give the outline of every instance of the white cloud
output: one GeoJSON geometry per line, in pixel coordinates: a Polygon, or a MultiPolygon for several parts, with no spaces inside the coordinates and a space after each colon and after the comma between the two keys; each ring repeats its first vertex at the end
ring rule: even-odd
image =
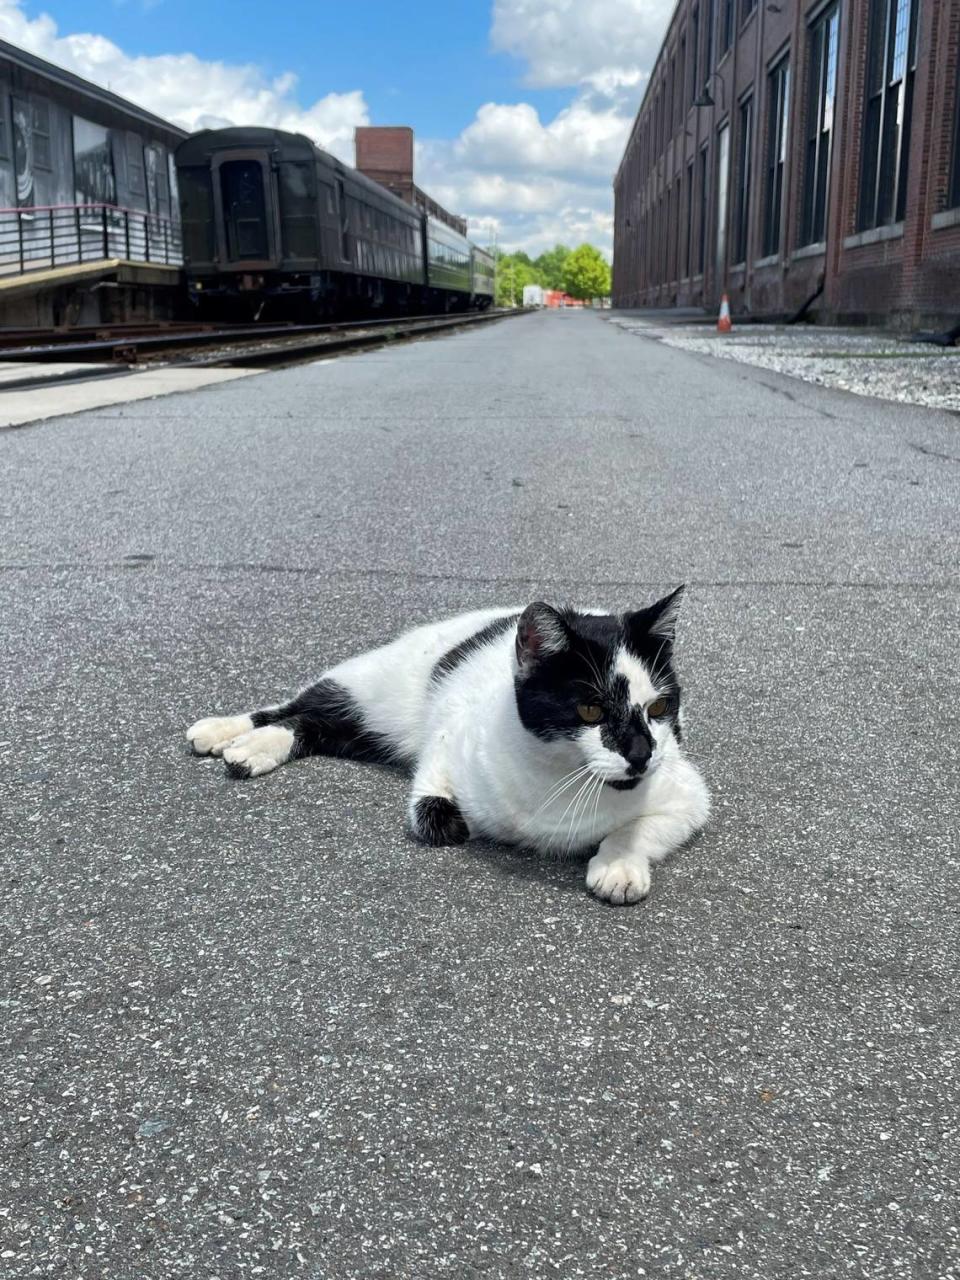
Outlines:
{"type": "MultiPolygon", "coordinates": [[[[570,87],[571,102],[547,120],[529,102],[488,102],[479,107],[472,122],[453,141],[423,139],[417,148],[417,182],[448,208],[467,215],[474,235],[486,241],[495,226],[500,244],[536,253],[559,240],[573,244],[589,239],[609,255],[612,247],[612,181],[648,74],[674,3],[668,0],[492,0],[491,45],[525,62],[530,87],[570,87]]],[[[306,106],[297,99],[297,77],[289,73],[269,79],[256,65],[206,61],[188,52],[134,58],[103,36],[92,33],[61,34],[51,16],[28,19],[19,0],[0,0],[0,36],[142,105],[187,129],[238,124],[265,124],[306,134],[350,164],[353,160],[353,128],[370,121],[362,89],[325,96],[306,106]]],[[[158,0],[114,0],[151,5],[158,0]]]]}
{"type": "Polygon", "coordinates": [[[189,53],[132,57],[103,36],[91,33],[60,34],[54,20],[46,14],[32,20],[24,13],[19,0],[0,0],[0,37],[92,81],[98,83],[189,130],[229,125],[266,124],[307,135],[351,164],[353,160],[353,128],[370,121],[362,92],[330,93],[304,108],[296,98],[297,78],[290,73],[268,80],[254,64],[237,65],[216,61],[205,61],[189,53]]]}
{"type": "Polygon", "coordinates": [[[531,87],[571,88],[571,102],[548,121],[541,118],[534,106],[525,102],[484,104],[453,144],[426,144],[418,150],[419,180],[429,189],[436,188],[450,208],[466,211],[473,233],[487,240],[495,227],[500,243],[536,253],[560,240],[573,245],[586,239],[612,255],[612,180],[676,0],[494,0],[490,39],[493,47],[525,62],[525,82],[531,87]]]}
{"type": "Polygon", "coordinates": [[[612,105],[596,110],[581,96],[548,123],[543,124],[534,108],[525,102],[512,105],[485,104],[479,110],[475,119],[463,132],[455,144],[454,153],[460,163],[481,171],[495,170],[508,173],[568,175],[576,179],[595,178],[607,180],[619,161],[625,131],[630,122],[612,105]]]}
{"type": "Polygon", "coordinates": [[[534,87],[563,87],[592,83],[635,85],[638,71],[650,71],[676,0],[494,0],[491,39],[494,48],[521,58],[527,63],[527,82],[534,87]]]}

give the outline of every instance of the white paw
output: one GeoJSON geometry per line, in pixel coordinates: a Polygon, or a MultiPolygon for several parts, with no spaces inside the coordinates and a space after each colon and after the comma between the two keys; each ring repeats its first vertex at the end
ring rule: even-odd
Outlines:
{"type": "Polygon", "coordinates": [[[634,903],[647,896],[652,886],[648,860],[644,855],[604,852],[602,844],[600,850],[588,863],[586,881],[588,889],[599,898],[616,905],[634,903]]]}
{"type": "Polygon", "coordinates": [[[261,727],[242,734],[227,745],[222,752],[229,773],[236,777],[254,777],[270,772],[290,758],[294,742],[294,733],[289,729],[278,725],[261,727]]]}
{"type": "Polygon", "coordinates": [[[202,755],[210,754],[220,755],[225,747],[235,738],[252,729],[252,721],[250,715],[236,715],[232,716],[203,718],[194,723],[186,732],[187,739],[195,753],[202,755]]]}

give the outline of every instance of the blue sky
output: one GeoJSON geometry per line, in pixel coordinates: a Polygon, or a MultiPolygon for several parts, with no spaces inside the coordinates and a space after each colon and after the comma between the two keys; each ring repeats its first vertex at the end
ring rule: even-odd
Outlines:
{"type": "Polygon", "coordinates": [[[358,0],[354,3],[296,0],[273,4],[243,0],[113,0],[94,4],[86,0],[27,1],[21,8],[34,19],[48,12],[63,31],[96,31],[108,37],[132,56],[191,52],[203,59],[239,63],[255,61],[269,78],[292,70],[304,100],[313,100],[329,93],[362,89],[375,122],[410,124],[419,135],[452,138],[470,123],[478,104],[486,100],[505,101],[519,94],[553,116],[570,96],[561,89],[522,90],[523,60],[490,48],[490,5],[469,0],[421,0],[410,7],[398,0],[358,0]],[[411,21],[397,20],[402,13],[413,13],[411,21]]]}
{"type": "Polygon", "coordinates": [[[474,237],[536,252],[560,239],[572,244],[588,239],[610,253],[612,201],[610,184],[670,10],[670,0],[356,0],[286,0],[273,4],[243,0],[0,0],[0,36],[104,84],[189,128],[231,123],[260,123],[300,130],[352,163],[352,129],[362,123],[409,124],[417,133],[417,181],[450,208],[468,216],[474,237]]]}

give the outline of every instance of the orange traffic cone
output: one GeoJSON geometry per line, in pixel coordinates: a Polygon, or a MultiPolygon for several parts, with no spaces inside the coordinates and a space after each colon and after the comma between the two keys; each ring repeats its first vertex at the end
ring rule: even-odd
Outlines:
{"type": "Polygon", "coordinates": [[[729,304],[729,300],[727,294],[723,293],[721,299],[721,304],[717,327],[718,332],[724,334],[732,332],[732,323],[729,304]]]}

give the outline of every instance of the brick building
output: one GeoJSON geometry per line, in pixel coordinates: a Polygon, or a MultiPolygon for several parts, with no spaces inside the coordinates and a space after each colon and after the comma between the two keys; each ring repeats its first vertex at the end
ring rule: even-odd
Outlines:
{"type": "Polygon", "coordinates": [[[414,130],[404,126],[362,126],[355,129],[355,165],[358,170],[387,188],[401,199],[443,222],[465,236],[467,232],[467,221],[457,215],[449,213],[414,183],[414,130]]]}
{"type": "Polygon", "coordinates": [[[960,322],[960,0],[678,0],[615,179],[614,306],[716,306],[727,291],[733,311],[761,316],[790,316],[807,304],[811,313],[837,322],[877,321],[908,326],[960,322]]]}

